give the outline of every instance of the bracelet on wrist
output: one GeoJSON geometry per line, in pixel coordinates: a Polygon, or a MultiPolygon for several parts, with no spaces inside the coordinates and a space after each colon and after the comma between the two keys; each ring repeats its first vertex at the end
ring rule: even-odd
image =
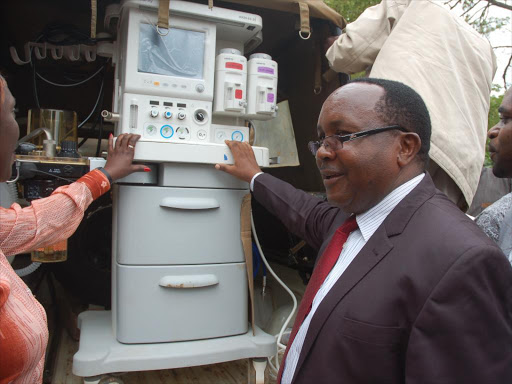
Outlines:
{"type": "Polygon", "coordinates": [[[107,178],[111,186],[114,182],[111,176],[108,171],[107,171],[102,167],[98,167],[100,168],[96,168],[96,169],[104,174],[107,178]]]}

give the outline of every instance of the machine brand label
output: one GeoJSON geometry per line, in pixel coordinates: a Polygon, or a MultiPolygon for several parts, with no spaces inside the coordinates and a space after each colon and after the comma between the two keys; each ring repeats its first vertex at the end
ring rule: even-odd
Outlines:
{"type": "Polygon", "coordinates": [[[233,62],[226,62],[226,68],[237,69],[239,70],[243,70],[243,65],[239,63],[233,62]]]}
{"type": "Polygon", "coordinates": [[[268,93],[267,96],[267,102],[272,103],[274,102],[275,97],[273,93],[268,93]]]}
{"type": "Polygon", "coordinates": [[[259,73],[274,74],[274,69],[269,67],[260,66],[259,68],[258,66],[258,71],[259,73]]]}
{"type": "Polygon", "coordinates": [[[239,18],[245,20],[252,21],[256,21],[256,17],[254,17],[243,15],[239,15],[239,18]]]}

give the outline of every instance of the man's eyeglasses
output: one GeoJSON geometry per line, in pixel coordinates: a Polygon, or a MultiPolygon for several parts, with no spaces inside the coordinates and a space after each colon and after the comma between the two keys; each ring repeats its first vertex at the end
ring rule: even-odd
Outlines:
{"type": "Polygon", "coordinates": [[[407,132],[407,130],[397,125],[393,125],[384,127],[367,130],[345,135],[334,135],[328,136],[318,141],[312,141],[308,143],[308,147],[314,156],[316,156],[318,150],[323,146],[327,150],[335,151],[339,149],[343,148],[343,143],[360,138],[383,132],[391,130],[399,130],[403,132],[407,132]]]}

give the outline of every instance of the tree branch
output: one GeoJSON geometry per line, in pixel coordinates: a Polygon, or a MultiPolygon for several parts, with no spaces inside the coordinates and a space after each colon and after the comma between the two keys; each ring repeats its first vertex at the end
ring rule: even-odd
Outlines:
{"type": "Polygon", "coordinates": [[[476,2],[465,11],[460,15],[461,17],[468,13],[469,12],[475,7],[478,5],[478,2],[476,2]]]}
{"type": "MultiPolygon", "coordinates": [[[[453,10],[457,5],[461,3],[462,0],[458,0],[452,5],[450,5],[450,10],[453,10]]],[[[445,2],[445,5],[450,3],[453,0],[449,0],[445,2]]]]}
{"type": "Polygon", "coordinates": [[[511,55],[508,62],[507,66],[506,66],[502,76],[504,83],[505,89],[507,89],[506,75],[507,75],[508,70],[511,66],[512,60],[512,55],[511,55]]]}
{"type": "Polygon", "coordinates": [[[480,21],[480,23],[487,17],[489,9],[491,4],[489,3],[488,3],[484,10],[482,12],[479,19],[480,21]]]}
{"type": "Polygon", "coordinates": [[[512,45],[506,46],[507,45],[503,46],[497,46],[491,47],[494,49],[508,48],[512,48],[512,45]]]}
{"type": "Polygon", "coordinates": [[[486,0],[487,1],[491,4],[505,9],[512,10],[512,5],[507,5],[509,4],[504,3],[494,0],[486,0]]]}
{"type": "MultiPolygon", "coordinates": [[[[476,11],[470,16],[466,16],[466,22],[470,23],[471,20],[476,16],[480,14],[481,15],[489,6],[488,2],[484,7],[476,11]]],[[[481,0],[477,0],[477,1],[475,5],[480,4],[481,0]]],[[[488,0],[484,0],[486,1],[488,0]]]]}

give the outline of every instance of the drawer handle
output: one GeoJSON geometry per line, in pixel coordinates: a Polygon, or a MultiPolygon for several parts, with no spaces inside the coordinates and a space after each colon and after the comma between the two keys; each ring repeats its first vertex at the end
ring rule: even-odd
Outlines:
{"type": "Polygon", "coordinates": [[[160,207],[165,207],[179,209],[195,210],[208,209],[213,209],[221,207],[219,203],[215,198],[181,198],[165,197],[160,203],[160,207]]]}
{"type": "Polygon", "coordinates": [[[212,274],[206,274],[204,275],[195,275],[173,276],[165,276],[160,279],[159,285],[165,288],[176,288],[180,289],[187,288],[196,288],[210,286],[219,284],[218,278],[212,274]]]}

